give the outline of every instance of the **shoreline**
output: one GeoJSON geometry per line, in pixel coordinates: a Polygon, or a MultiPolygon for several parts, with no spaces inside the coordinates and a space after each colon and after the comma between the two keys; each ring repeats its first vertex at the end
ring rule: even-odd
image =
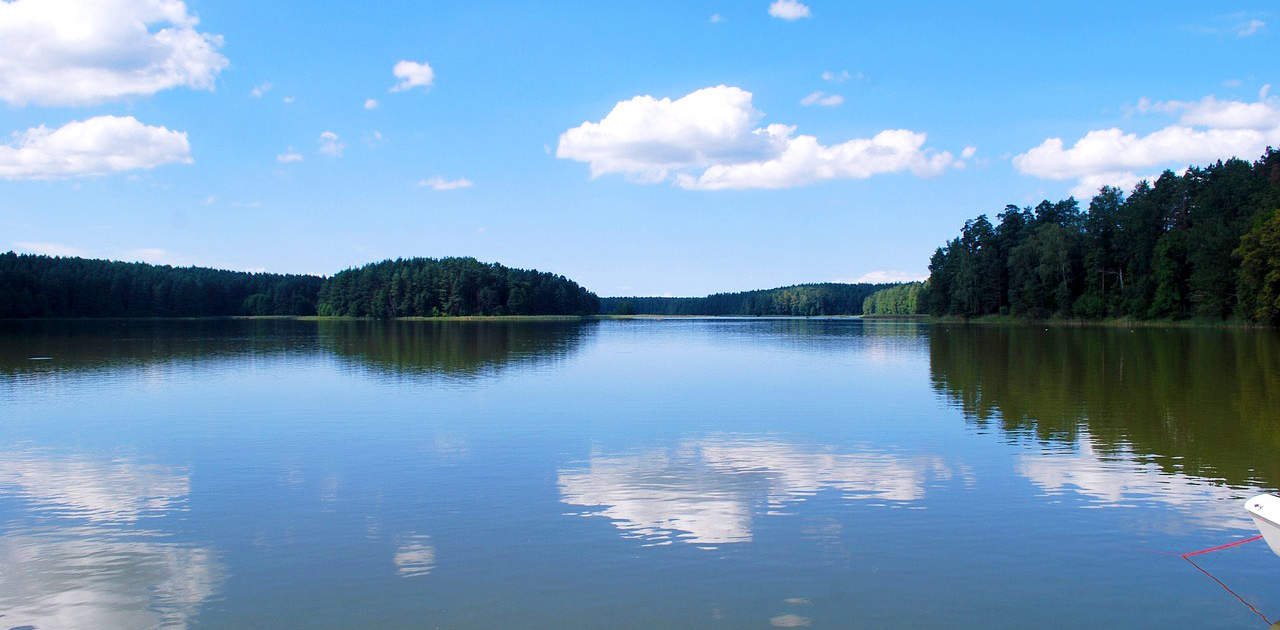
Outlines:
{"type": "Polygon", "coordinates": [[[0,319],[0,322],[177,321],[259,320],[334,321],[481,322],[548,322],[652,320],[685,319],[832,320],[892,321],[948,325],[1013,326],[1043,326],[1065,328],[1101,327],[1114,328],[1202,328],[1276,330],[1273,326],[1238,320],[1148,320],[1119,318],[1097,319],[1028,318],[1003,315],[989,315],[971,318],[950,316],[910,315],[820,315],[816,316],[742,315],[595,314],[591,315],[478,315],[456,316],[410,316],[382,319],[369,317],[268,315],[194,316],[151,317],[146,316],[37,318],[20,318],[0,319]]]}

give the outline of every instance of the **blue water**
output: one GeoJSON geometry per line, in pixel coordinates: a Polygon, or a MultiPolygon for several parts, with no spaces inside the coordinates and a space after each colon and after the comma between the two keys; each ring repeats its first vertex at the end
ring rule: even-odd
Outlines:
{"type": "Polygon", "coordinates": [[[148,321],[9,323],[0,328],[0,628],[507,628],[1026,628],[1030,627],[1261,628],[1280,618],[1280,560],[1261,541],[1195,557],[1199,564],[1260,611],[1261,616],[1177,554],[1253,536],[1242,500],[1280,484],[1280,340],[1259,331],[988,328],[847,320],[674,320],[565,322],[148,321]]]}

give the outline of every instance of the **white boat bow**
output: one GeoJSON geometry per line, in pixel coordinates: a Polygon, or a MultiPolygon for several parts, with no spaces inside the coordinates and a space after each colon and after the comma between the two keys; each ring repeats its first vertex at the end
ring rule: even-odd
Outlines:
{"type": "Polygon", "coordinates": [[[1263,537],[1273,552],[1280,556],[1280,497],[1266,494],[1248,499],[1245,504],[1246,509],[1250,514],[1263,537]]]}

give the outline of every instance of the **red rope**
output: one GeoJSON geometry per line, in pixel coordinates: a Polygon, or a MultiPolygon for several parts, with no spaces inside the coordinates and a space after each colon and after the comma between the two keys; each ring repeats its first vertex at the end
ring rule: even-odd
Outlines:
{"type": "Polygon", "coordinates": [[[1247,607],[1267,624],[1271,623],[1266,616],[1249,602],[1212,574],[1195,562],[1190,557],[1228,548],[1262,539],[1262,534],[1253,537],[1215,547],[1182,554],[1180,556],[1203,574],[1211,579],[1247,607]]]}
{"type": "Polygon", "coordinates": [[[1214,551],[1220,550],[1246,543],[1255,541],[1263,538],[1262,534],[1253,537],[1223,545],[1215,547],[1187,553],[1181,554],[1181,557],[1185,558],[1214,551]]]}

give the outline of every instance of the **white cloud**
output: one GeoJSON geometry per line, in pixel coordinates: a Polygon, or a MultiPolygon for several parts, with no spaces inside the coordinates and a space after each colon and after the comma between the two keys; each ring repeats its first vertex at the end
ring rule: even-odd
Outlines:
{"type": "Polygon", "coordinates": [[[851,74],[847,70],[843,70],[839,74],[831,71],[825,71],[821,74],[821,78],[826,81],[831,82],[840,83],[846,81],[851,78],[851,74]]]}
{"type": "Polygon", "coordinates": [[[335,157],[340,157],[345,149],[345,145],[340,141],[339,137],[336,133],[329,131],[325,131],[320,134],[318,141],[319,143],[319,150],[321,153],[335,157]]]}
{"type": "Polygon", "coordinates": [[[434,71],[426,61],[420,63],[406,60],[401,60],[393,66],[393,75],[400,79],[400,83],[390,88],[391,93],[409,90],[416,87],[426,88],[432,86],[434,79],[434,71]]]}
{"type": "Polygon", "coordinates": [[[967,159],[971,158],[976,154],[977,148],[974,146],[965,146],[961,153],[961,159],[967,159]]]}
{"type": "Polygon", "coordinates": [[[1229,88],[1237,88],[1242,86],[1243,81],[1239,79],[1226,79],[1222,81],[1222,86],[1229,88]]]}
{"type": "Polygon", "coordinates": [[[39,254],[49,256],[78,257],[83,257],[86,255],[84,251],[78,248],[60,243],[46,242],[14,242],[13,244],[15,251],[24,253],[39,254]]]}
{"type": "Polygon", "coordinates": [[[1237,27],[1236,34],[1239,37],[1248,37],[1257,33],[1266,26],[1266,22],[1256,19],[1252,19],[1237,27]]]}
{"type": "Polygon", "coordinates": [[[272,89],[272,84],[269,82],[264,82],[256,86],[251,90],[250,95],[254,98],[260,98],[272,89]]]}
{"type": "Polygon", "coordinates": [[[1140,113],[1179,114],[1178,122],[1142,136],[1115,128],[1089,131],[1069,148],[1061,138],[1051,138],[1022,154],[1013,157],[1013,164],[1021,173],[1054,180],[1078,179],[1072,193],[1088,199],[1101,185],[1116,185],[1128,188],[1141,179],[1135,172],[1167,166],[1179,167],[1232,157],[1254,159],[1269,145],[1280,144],[1280,99],[1269,97],[1269,86],[1263,86],[1257,102],[1221,101],[1212,96],[1193,102],[1140,100],[1134,109],[1140,113]]]}
{"type": "Polygon", "coordinates": [[[473,186],[473,182],[465,178],[460,178],[453,180],[448,180],[439,176],[421,180],[416,184],[421,187],[429,187],[437,191],[443,191],[467,188],[473,186]]]}
{"type": "Polygon", "coordinates": [[[710,16],[709,22],[714,23],[720,23],[724,21],[724,18],[720,14],[716,13],[710,16]]]}
{"type": "Polygon", "coordinates": [[[209,195],[202,200],[203,205],[212,205],[217,201],[217,197],[214,195],[209,195]]]}
{"type": "Polygon", "coordinates": [[[808,6],[796,0],[776,0],[768,7],[768,12],[770,16],[781,19],[791,21],[803,18],[811,17],[811,12],[808,6]]]}
{"type": "Polygon", "coordinates": [[[364,103],[363,107],[367,110],[372,110],[376,109],[379,105],[378,101],[372,98],[368,98],[364,103]]]}
{"type": "Polygon", "coordinates": [[[814,91],[802,99],[800,103],[805,106],[817,105],[826,107],[837,106],[844,102],[843,96],[836,94],[827,94],[821,91],[814,91]]]}
{"type": "Polygon", "coordinates": [[[304,160],[303,155],[295,150],[292,146],[287,148],[286,152],[277,155],[276,158],[277,162],[282,163],[289,163],[300,162],[304,160]]]}
{"type": "Polygon", "coordinates": [[[291,96],[287,96],[282,98],[282,102],[286,104],[291,104],[295,102],[295,97],[291,96]]]}
{"type": "Polygon", "coordinates": [[[148,169],[171,162],[192,163],[187,133],[142,124],[132,117],[100,116],[81,121],[73,121],[55,130],[40,126],[15,134],[12,144],[0,145],[0,179],[48,179],[106,174],[139,169],[148,169]]]}
{"type": "Polygon", "coordinates": [[[893,283],[921,281],[927,279],[928,274],[902,271],[884,270],[876,270],[864,274],[855,279],[853,282],[858,283],[893,283]]]}
{"type": "Polygon", "coordinates": [[[586,122],[561,134],[556,157],[589,163],[593,177],[617,172],[637,181],[654,182],[666,180],[674,173],[677,185],[691,189],[786,188],[834,178],[865,178],[875,174],[908,171],[921,176],[935,175],[958,164],[950,152],[924,148],[925,134],[906,130],[886,130],[869,139],[855,139],[832,146],[821,145],[814,136],[795,135],[795,127],[779,124],[758,126],[764,114],[753,107],[751,92],[723,85],[701,89],[675,100],[642,95],[618,103],[600,122],[586,122]]]}
{"type": "Polygon", "coordinates": [[[197,89],[212,89],[218,73],[228,65],[227,59],[217,52],[223,38],[197,31],[198,20],[180,0],[18,0],[0,3],[0,80],[0,99],[16,105],[82,105],[131,96],[148,95],[180,85],[197,89]]]}

